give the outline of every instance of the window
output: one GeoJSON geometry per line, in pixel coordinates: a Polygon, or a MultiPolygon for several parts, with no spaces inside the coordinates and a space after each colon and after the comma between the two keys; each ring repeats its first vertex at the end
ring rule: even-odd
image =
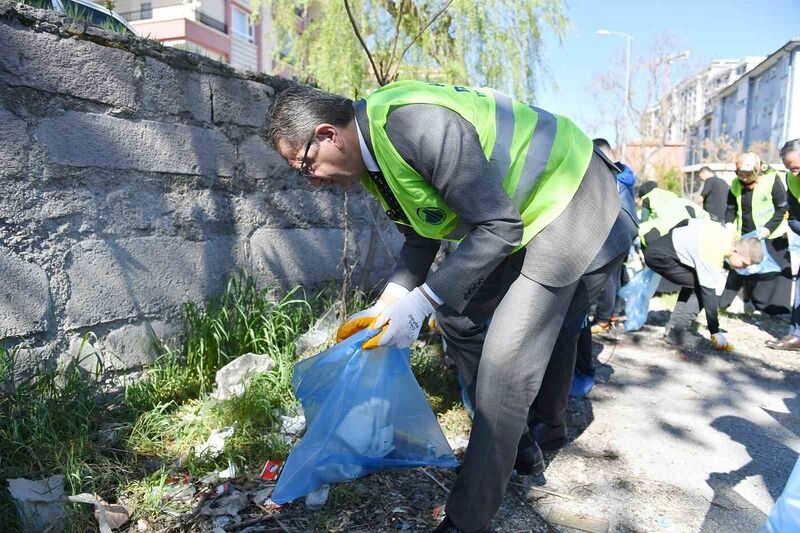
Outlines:
{"type": "Polygon", "coordinates": [[[140,8],[141,19],[151,19],[153,11],[152,10],[152,2],[142,2],[140,8]]]}
{"type": "Polygon", "coordinates": [[[254,41],[254,28],[250,21],[248,14],[242,10],[234,7],[233,10],[233,33],[237,36],[252,42],[254,41]]]}

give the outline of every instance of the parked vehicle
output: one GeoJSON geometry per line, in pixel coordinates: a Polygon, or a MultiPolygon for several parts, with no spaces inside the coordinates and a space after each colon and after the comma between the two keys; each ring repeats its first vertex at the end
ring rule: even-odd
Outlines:
{"type": "Polygon", "coordinates": [[[51,9],[57,12],[79,20],[84,20],[100,27],[108,30],[131,35],[139,35],[128,23],[123,17],[101,5],[90,0],[31,0],[25,3],[43,9],[51,9]]]}

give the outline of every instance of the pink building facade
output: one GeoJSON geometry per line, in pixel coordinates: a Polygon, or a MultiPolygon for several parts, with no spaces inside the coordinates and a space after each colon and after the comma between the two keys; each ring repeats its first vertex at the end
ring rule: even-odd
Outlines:
{"type": "Polygon", "coordinates": [[[250,3],[245,0],[206,0],[178,3],[173,0],[119,0],[115,8],[134,28],[141,35],[175,47],[190,51],[228,63],[238,69],[270,73],[272,69],[271,51],[269,47],[268,31],[272,21],[267,15],[255,21],[250,3]]]}

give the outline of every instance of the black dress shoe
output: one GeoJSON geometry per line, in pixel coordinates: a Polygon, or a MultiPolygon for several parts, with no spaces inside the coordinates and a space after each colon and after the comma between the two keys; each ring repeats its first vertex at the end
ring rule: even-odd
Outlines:
{"type": "Polygon", "coordinates": [[[792,335],[788,335],[782,339],[775,341],[768,341],[766,344],[767,347],[772,349],[790,351],[800,351],[800,338],[796,337],[792,335]]]}
{"type": "MultiPolygon", "coordinates": [[[[431,533],[465,533],[464,530],[460,529],[451,521],[449,517],[445,516],[445,517],[442,521],[436,528],[431,531],[431,533]]],[[[491,533],[490,529],[481,529],[474,532],[475,533],[491,533]]]]}
{"type": "Polygon", "coordinates": [[[544,460],[542,450],[535,441],[534,443],[518,451],[516,459],[514,464],[514,468],[518,475],[538,475],[544,472],[545,468],[544,460]]]}
{"type": "Polygon", "coordinates": [[[567,441],[567,433],[566,426],[552,426],[542,423],[536,423],[532,429],[532,434],[536,442],[542,450],[549,451],[555,450],[561,448],[567,441]]]}

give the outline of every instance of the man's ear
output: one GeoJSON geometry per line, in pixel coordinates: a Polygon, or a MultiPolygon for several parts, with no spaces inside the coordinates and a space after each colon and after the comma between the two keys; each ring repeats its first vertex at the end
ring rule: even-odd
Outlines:
{"type": "Polygon", "coordinates": [[[323,123],[316,126],[315,132],[318,142],[322,142],[328,140],[332,141],[340,150],[343,146],[343,140],[341,134],[336,126],[327,123],[323,123]]]}

